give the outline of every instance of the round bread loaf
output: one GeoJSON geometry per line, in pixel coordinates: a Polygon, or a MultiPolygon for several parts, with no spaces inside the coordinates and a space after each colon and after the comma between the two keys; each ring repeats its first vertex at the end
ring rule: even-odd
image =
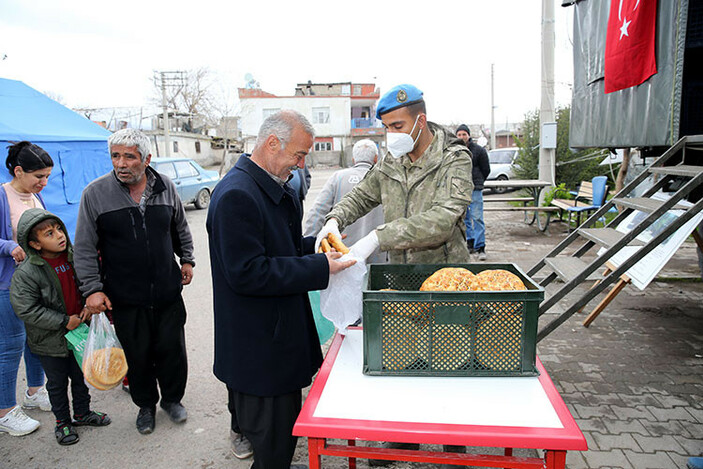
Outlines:
{"type": "Polygon", "coordinates": [[[84,357],[83,366],[83,373],[87,381],[97,389],[102,390],[107,390],[113,388],[121,382],[126,374],[128,368],[125,355],[123,349],[114,347],[108,347],[99,349],[84,357]]]}
{"type": "Polygon", "coordinates": [[[518,276],[506,270],[485,270],[475,275],[470,279],[470,290],[475,291],[505,291],[526,290],[527,288],[518,276]]]}
{"type": "Polygon", "coordinates": [[[423,282],[419,291],[469,291],[470,281],[475,275],[465,268],[453,268],[449,267],[440,269],[435,272],[423,282]]]}
{"type": "Polygon", "coordinates": [[[485,368],[497,371],[513,371],[519,368],[521,361],[521,342],[522,320],[521,315],[504,311],[493,313],[478,324],[476,336],[475,355],[477,359],[485,368]]]}
{"type": "Polygon", "coordinates": [[[405,317],[391,316],[383,317],[382,324],[382,366],[388,370],[402,370],[414,363],[418,355],[417,345],[420,326],[410,319],[405,317]]]}

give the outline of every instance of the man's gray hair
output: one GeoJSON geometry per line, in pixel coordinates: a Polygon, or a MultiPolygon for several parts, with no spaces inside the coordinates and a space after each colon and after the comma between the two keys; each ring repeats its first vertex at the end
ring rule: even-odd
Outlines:
{"type": "Polygon", "coordinates": [[[109,137],[108,142],[110,153],[113,153],[111,149],[113,145],[136,146],[140,154],[142,163],[150,153],[150,141],[146,134],[137,129],[128,128],[126,129],[118,130],[109,137]]]}
{"type": "Polygon", "coordinates": [[[365,162],[370,164],[374,164],[374,160],[378,155],[378,148],[375,142],[369,139],[363,139],[354,144],[352,152],[352,156],[354,163],[365,162]]]}
{"type": "Polygon", "coordinates": [[[274,135],[280,140],[283,149],[289,143],[293,130],[299,124],[307,134],[314,137],[314,129],[306,117],[297,111],[291,110],[282,110],[266,118],[260,127],[255,147],[259,147],[264,144],[269,135],[274,135]]]}

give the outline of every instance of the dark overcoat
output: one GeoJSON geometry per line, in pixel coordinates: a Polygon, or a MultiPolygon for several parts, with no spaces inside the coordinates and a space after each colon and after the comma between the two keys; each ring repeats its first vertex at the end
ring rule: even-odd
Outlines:
{"type": "Polygon", "coordinates": [[[301,217],[302,208],[293,190],[286,184],[283,188],[245,154],[218,184],[213,192],[207,220],[214,298],[215,376],[235,391],[258,396],[275,396],[292,392],[308,386],[322,362],[322,355],[307,292],[326,288],[329,280],[329,267],[325,254],[313,254],[315,238],[302,238],[301,217]]]}

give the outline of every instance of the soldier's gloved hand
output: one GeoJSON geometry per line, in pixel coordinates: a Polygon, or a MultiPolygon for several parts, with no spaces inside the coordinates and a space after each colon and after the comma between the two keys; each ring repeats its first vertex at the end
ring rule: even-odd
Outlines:
{"type": "Polygon", "coordinates": [[[353,245],[350,249],[349,256],[358,258],[366,260],[380,245],[378,237],[375,230],[366,236],[353,245]]]}
{"type": "Polygon", "coordinates": [[[321,241],[327,238],[328,234],[332,233],[336,235],[341,241],[342,237],[340,233],[337,220],[333,218],[330,218],[317,235],[315,243],[314,252],[318,252],[320,245],[321,241]]]}

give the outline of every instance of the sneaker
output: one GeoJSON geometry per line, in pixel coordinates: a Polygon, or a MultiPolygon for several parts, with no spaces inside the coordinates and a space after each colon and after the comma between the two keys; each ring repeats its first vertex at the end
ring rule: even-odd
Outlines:
{"type": "Polygon", "coordinates": [[[703,457],[690,457],[687,462],[687,469],[703,469],[703,457]]]}
{"type": "Polygon", "coordinates": [[[482,247],[477,250],[478,255],[478,259],[481,261],[485,261],[487,258],[486,252],[485,251],[485,247],[482,247]]]}
{"type": "Polygon", "coordinates": [[[24,399],[22,406],[25,409],[39,409],[43,411],[51,411],[51,405],[48,394],[44,386],[43,386],[36,392],[30,396],[26,389],[24,399]]]}
{"type": "Polygon", "coordinates": [[[183,405],[179,402],[173,403],[166,403],[162,401],[160,405],[166,412],[174,423],[182,423],[186,421],[187,417],[187,412],[183,405]]]}
{"type": "Polygon", "coordinates": [[[470,254],[472,254],[475,252],[474,247],[474,241],[473,239],[469,239],[466,243],[467,243],[467,247],[469,251],[470,254]]]}
{"type": "Polygon", "coordinates": [[[130,393],[129,382],[127,377],[125,375],[125,377],[122,382],[122,390],[128,393],[130,393]]]}
{"type": "Polygon", "coordinates": [[[3,417],[0,419],[0,432],[5,432],[13,436],[22,436],[31,433],[40,427],[40,422],[29,417],[23,412],[20,406],[16,406],[3,417]]]}
{"type": "Polygon", "coordinates": [[[140,408],[136,422],[136,427],[140,434],[149,434],[153,432],[155,425],[155,408],[150,408],[144,407],[140,408]]]}
{"type": "Polygon", "coordinates": [[[231,449],[234,456],[240,459],[245,459],[253,455],[253,450],[251,442],[242,434],[238,433],[233,430],[230,430],[231,449]]]}

